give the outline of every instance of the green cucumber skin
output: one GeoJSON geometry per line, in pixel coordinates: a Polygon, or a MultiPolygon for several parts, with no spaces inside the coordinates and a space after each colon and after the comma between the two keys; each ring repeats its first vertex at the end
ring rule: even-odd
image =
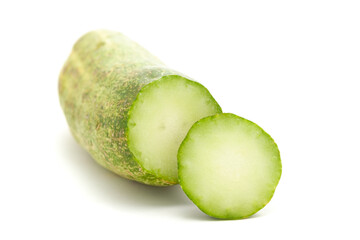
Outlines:
{"type": "Polygon", "coordinates": [[[166,67],[162,62],[136,43],[119,33],[104,30],[100,30],[87,33],[77,41],[61,72],[59,79],[59,92],[60,102],[72,134],[81,146],[86,149],[97,162],[102,166],[123,177],[149,185],[160,186],[172,185],[177,183],[165,180],[143,169],[134,158],[128,147],[126,133],[128,112],[140,89],[145,85],[164,76],[180,74],[166,67]]]}

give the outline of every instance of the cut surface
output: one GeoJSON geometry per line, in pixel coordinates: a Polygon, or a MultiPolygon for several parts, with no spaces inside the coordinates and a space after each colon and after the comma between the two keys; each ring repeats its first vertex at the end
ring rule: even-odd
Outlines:
{"type": "Polygon", "coordinates": [[[216,218],[235,219],[243,218],[254,214],[266,205],[271,199],[281,176],[282,167],[278,147],[270,136],[256,124],[232,114],[226,113],[204,118],[193,125],[180,147],[178,154],[179,178],[181,186],[190,199],[205,213],[216,218]]]}
{"type": "Polygon", "coordinates": [[[129,113],[127,135],[129,148],[132,153],[141,166],[148,171],[169,181],[176,183],[178,182],[177,167],[177,154],[179,146],[190,128],[195,122],[204,117],[216,114],[222,112],[220,107],[205,87],[198,83],[176,75],[162,77],[162,78],[149,84],[142,88],[132,106],[129,113]]]}

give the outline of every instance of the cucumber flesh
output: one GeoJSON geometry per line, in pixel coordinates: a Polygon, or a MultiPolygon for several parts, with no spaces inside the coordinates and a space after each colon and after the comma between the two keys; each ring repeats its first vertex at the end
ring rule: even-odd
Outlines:
{"type": "Polygon", "coordinates": [[[187,132],[194,123],[200,119],[218,113],[222,112],[220,107],[205,87],[198,83],[177,75],[168,75],[143,87],[137,96],[129,112],[127,134],[129,148],[138,163],[146,170],[170,182],[178,183],[177,164],[177,155],[178,149],[187,132]]]}
{"type": "Polygon", "coordinates": [[[187,196],[205,213],[216,218],[231,219],[238,219],[248,217],[263,208],[271,199],[281,176],[282,168],[279,150],[276,144],[270,136],[256,124],[252,122],[232,114],[225,113],[205,118],[194,124],[190,130],[179,148],[178,157],[179,178],[180,184],[187,196]]]}

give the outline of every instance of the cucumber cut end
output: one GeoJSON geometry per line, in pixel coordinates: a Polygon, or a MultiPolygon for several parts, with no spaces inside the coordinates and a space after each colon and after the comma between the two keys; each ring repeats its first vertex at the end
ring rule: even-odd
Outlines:
{"type": "Polygon", "coordinates": [[[202,211],[211,216],[224,219],[238,219],[248,217],[261,209],[271,200],[281,175],[282,167],[278,147],[270,136],[256,124],[252,122],[232,114],[224,113],[202,119],[193,125],[180,147],[178,154],[179,176],[180,184],[186,194],[202,211]]]}
{"type": "Polygon", "coordinates": [[[128,145],[135,158],[144,169],[170,182],[178,183],[177,162],[177,154],[179,146],[192,125],[201,118],[216,114],[222,112],[220,107],[205,87],[198,83],[177,75],[165,76],[149,84],[142,88],[132,106],[129,112],[128,118],[127,129],[128,145]]]}

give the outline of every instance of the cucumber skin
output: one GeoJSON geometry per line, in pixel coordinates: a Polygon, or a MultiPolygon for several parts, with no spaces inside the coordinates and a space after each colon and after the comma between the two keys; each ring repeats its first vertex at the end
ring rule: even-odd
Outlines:
{"type": "Polygon", "coordinates": [[[123,177],[149,185],[162,186],[177,184],[163,179],[147,171],[140,166],[128,148],[126,133],[128,112],[140,89],[145,85],[164,76],[171,75],[182,75],[164,66],[162,62],[136,43],[119,33],[103,30],[98,30],[86,34],[77,41],[60,74],[58,87],[60,102],[72,134],[79,144],[103,167],[123,177]]]}

